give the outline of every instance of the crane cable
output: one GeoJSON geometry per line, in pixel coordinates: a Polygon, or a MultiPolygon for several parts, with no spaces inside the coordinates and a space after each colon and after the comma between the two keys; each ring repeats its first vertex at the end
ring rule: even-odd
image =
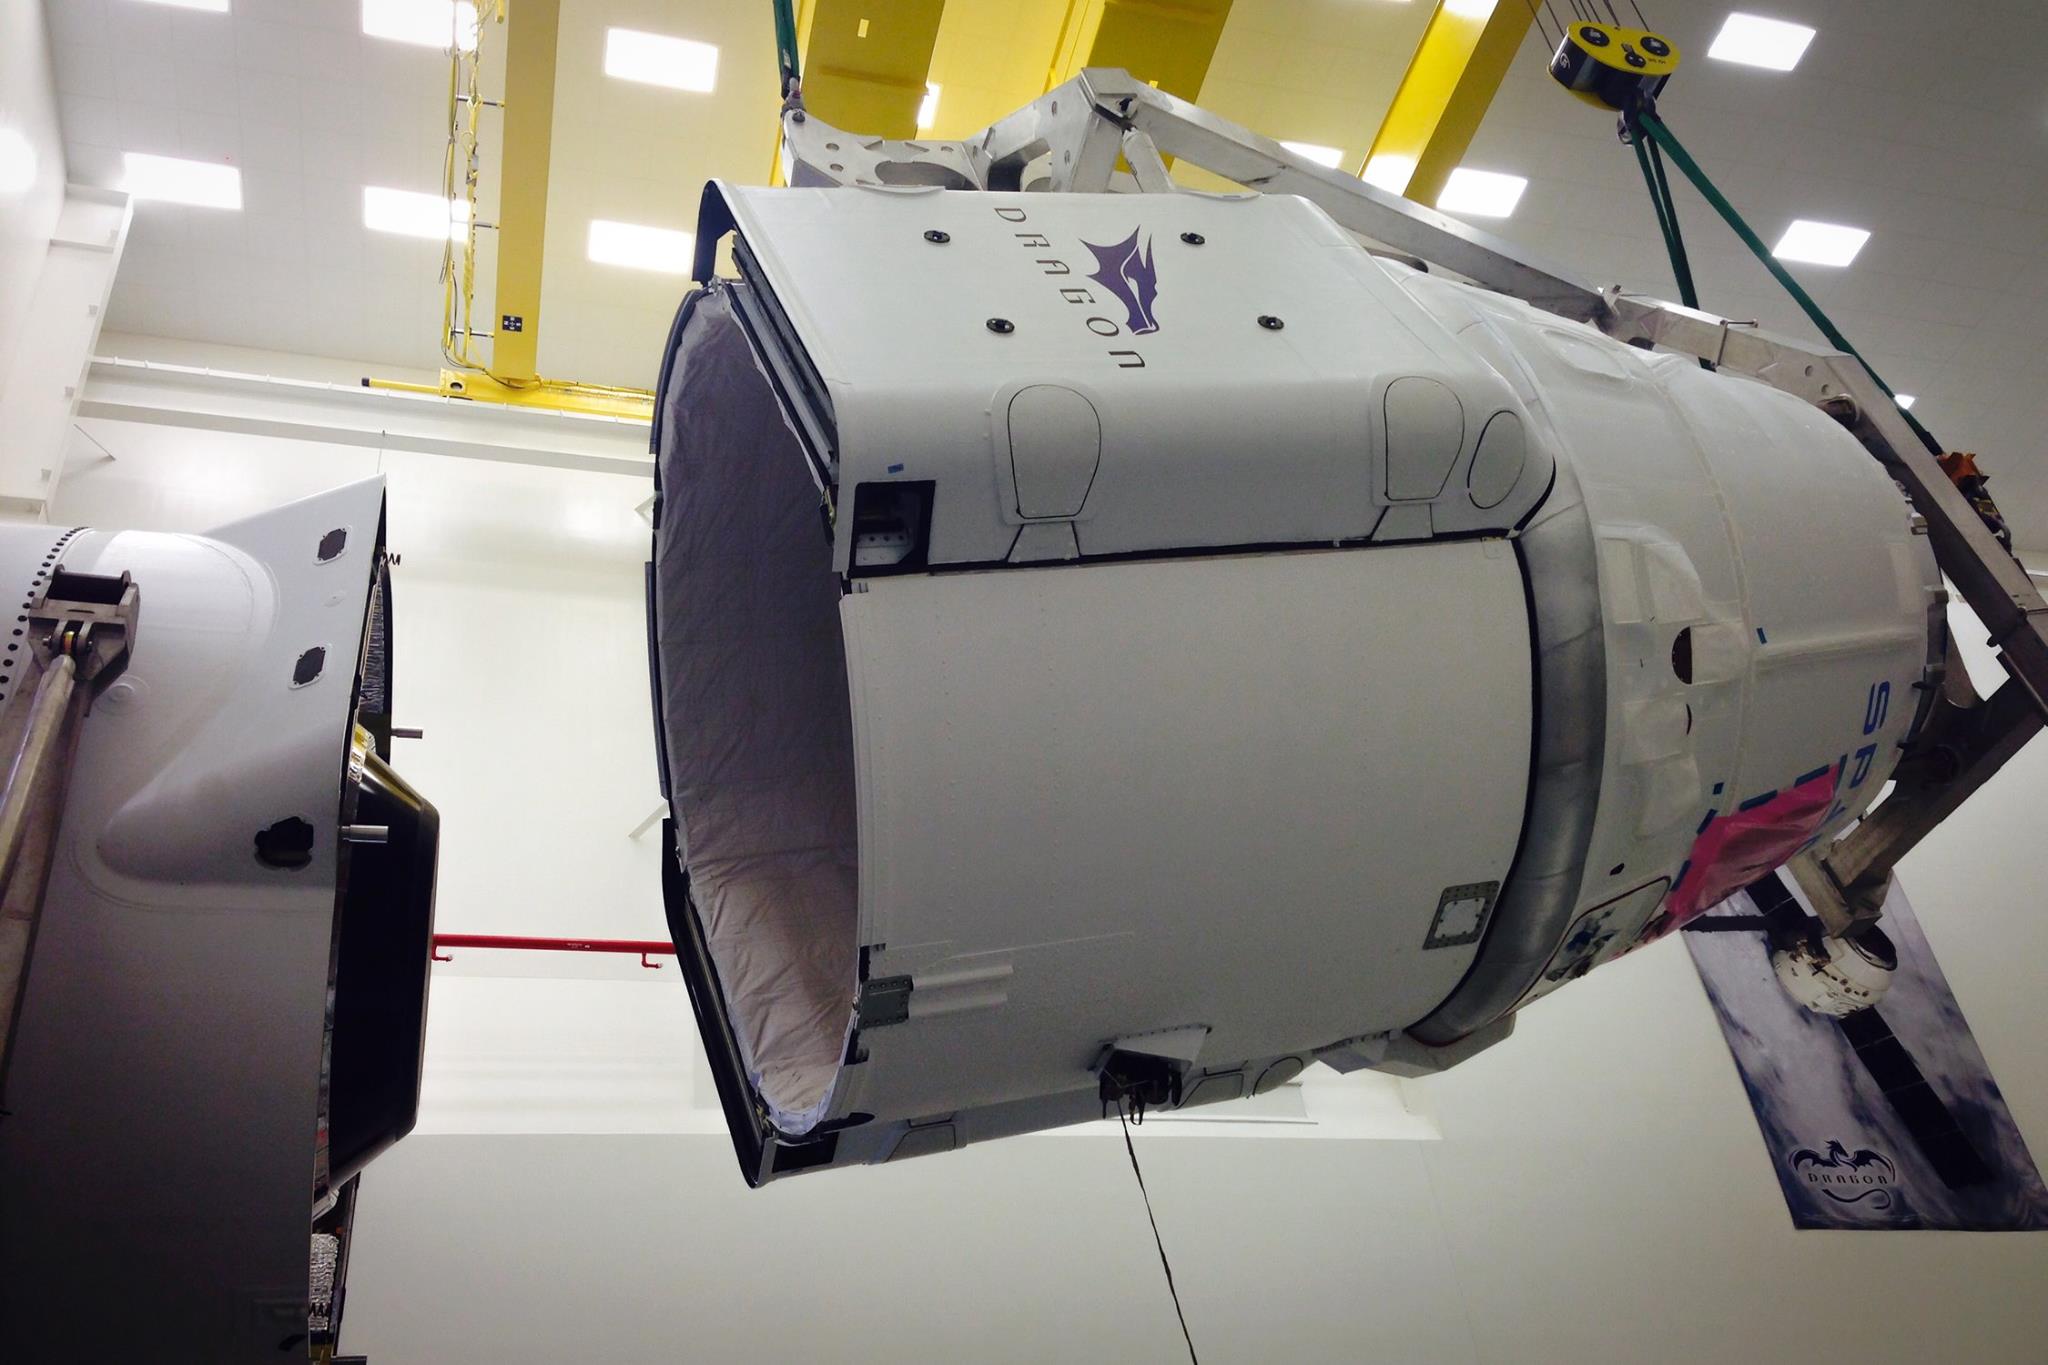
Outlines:
{"type": "MultiPolygon", "coordinates": [[[[1639,160],[1643,166],[1686,306],[1697,307],[1689,266],[1667,183],[1662,176],[1662,156],[1666,154],[1799,306],[1829,343],[1861,363],[1888,398],[1897,398],[1892,389],[1775,256],[1687,152],[1646,101],[1623,111],[1624,130],[1632,133],[1639,160]],[[1645,134],[1651,143],[1647,151],[1641,143],[1645,134]]],[[[1945,448],[1908,409],[1900,408],[1900,415],[1933,455],[1945,455],[1945,448]]]]}
{"type": "Polygon", "coordinates": [[[1161,1264],[1191,1365],[1200,1365],[1167,1254],[1132,1139],[1130,1118],[1125,1099],[1119,1096],[1115,1102],[1130,1163],[1142,1197],[1161,1264]]]}
{"type": "Polygon", "coordinates": [[[773,8],[778,68],[779,98],[787,99],[797,90],[800,80],[797,29],[793,0],[773,0],[773,8]]]}

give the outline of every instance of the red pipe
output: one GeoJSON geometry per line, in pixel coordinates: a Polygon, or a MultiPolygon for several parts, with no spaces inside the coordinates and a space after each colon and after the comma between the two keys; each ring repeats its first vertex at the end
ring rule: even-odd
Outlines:
{"type": "Polygon", "coordinates": [[[642,940],[580,939],[447,933],[435,933],[431,941],[431,957],[437,961],[453,960],[440,950],[444,948],[466,948],[638,954],[643,967],[658,968],[659,964],[646,961],[650,955],[675,955],[676,948],[667,941],[642,940]]]}

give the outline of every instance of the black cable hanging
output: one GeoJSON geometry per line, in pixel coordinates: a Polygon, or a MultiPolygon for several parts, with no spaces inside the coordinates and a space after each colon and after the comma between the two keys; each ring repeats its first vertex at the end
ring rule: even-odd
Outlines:
{"type": "Polygon", "coordinates": [[[1183,1335],[1191,1365],[1198,1365],[1198,1358],[1180,1300],[1171,1267],[1156,1220],[1131,1136],[1131,1126],[1124,1100],[1119,1096],[1116,1105],[1131,1166],[1143,1199],[1166,1281],[1183,1335]]]}

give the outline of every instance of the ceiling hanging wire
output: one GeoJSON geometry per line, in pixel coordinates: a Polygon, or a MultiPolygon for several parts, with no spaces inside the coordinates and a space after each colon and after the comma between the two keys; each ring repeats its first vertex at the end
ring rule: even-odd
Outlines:
{"type": "Polygon", "coordinates": [[[444,155],[443,191],[450,210],[441,274],[444,296],[441,350],[445,363],[454,369],[485,376],[505,387],[600,399],[650,400],[649,392],[629,387],[550,379],[517,379],[496,373],[474,347],[475,340],[491,340],[494,334],[474,328],[478,230],[496,226],[478,221],[478,190],[481,166],[480,144],[482,108],[503,108],[502,101],[487,100],[482,95],[481,78],[487,24],[506,22],[506,0],[479,0],[473,32],[465,33],[466,17],[461,6],[452,7],[449,53],[451,58],[448,115],[449,135],[444,155]]]}
{"type": "Polygon", "coordinates": [[[1198,1358],[1167,1254],[1132,1139],[1130,1118],[1125,1099],[1119,1095],[1115,1102],[1130,1163],[1139,1188],[1164,1274],[1191,1365],[1198,1365],[1198,1358]]]}
{"type": "Polygon", "coordinates": [[[485,374],[488,368],[474,353],[473,309],[477,227],[476,194],[480,171],[479,142],[482,101],[480,79],[484,27],[487,21],[503,21],[503,0],[488,0],[476,10],[476,31],[466,50],[461,38],[461,7],[451,7],[450,57],[451,61],[448,114],[449,134],[444,156],[443,195],[449,205],[450,229],[444,241],[441,277],[444,293],[441,349],[445,362],[454,368],[485,374]],[[462,244],[458,253],[453,227],[457,211],[464,211],[462,244]]]}

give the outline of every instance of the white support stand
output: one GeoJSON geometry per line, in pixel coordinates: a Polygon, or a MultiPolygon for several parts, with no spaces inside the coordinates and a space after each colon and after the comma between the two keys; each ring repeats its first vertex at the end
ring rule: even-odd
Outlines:
{"type": "Polygon", "coordinates": [[[64,450],[95,349],[133,215],[128,194],[72,184],[69,188],[24,324],[22,338],[7,372],[0,376],[0,513],[42,519],[61,474],[64,450]]]}

